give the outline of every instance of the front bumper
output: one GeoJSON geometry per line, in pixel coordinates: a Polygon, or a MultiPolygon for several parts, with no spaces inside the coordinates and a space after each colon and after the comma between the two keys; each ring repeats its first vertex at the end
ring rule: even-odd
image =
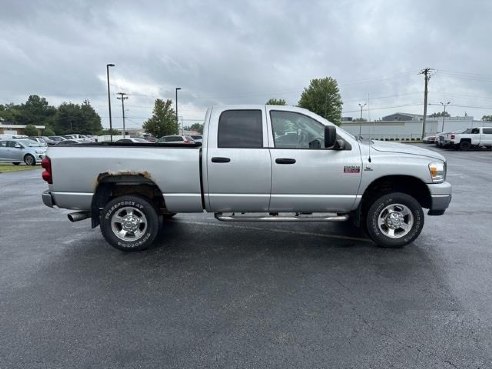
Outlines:
{"type": "Polygon", "coordinates": [[[451,184],[447,182],[445,182],[438,184],[428,184],[430,192],[431,198],[431,207],[429,208],[428,215],[442,215],[448,207],[451,201],[452,197],[452,188],[451,184]]]}
{"type": "Polygon", "coordinates": [[[50,191],[48,190],[47,190],[42,193],[42,200],[45,205],[49,207],[53,207],[54,205],[53,197],[52,196],[50,191]]]}

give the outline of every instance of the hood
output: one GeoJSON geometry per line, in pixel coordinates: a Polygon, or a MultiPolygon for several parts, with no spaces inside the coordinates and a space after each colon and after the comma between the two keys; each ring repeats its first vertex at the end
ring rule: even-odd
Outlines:
{"type": "Polygon", "coordinates": [[[444,161],[446,160],[444,156],[434,151],[416,146],[411,144],[406,144],[390,142],[382,141],[373,141],[371,149],[381,152],[386,152],[404,154],[422,156],[434,159],[438,159],[444,161]]]}

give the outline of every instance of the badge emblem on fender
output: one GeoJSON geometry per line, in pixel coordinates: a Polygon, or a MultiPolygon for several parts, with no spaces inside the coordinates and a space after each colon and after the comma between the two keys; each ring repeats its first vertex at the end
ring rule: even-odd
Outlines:
{"type": "Polygon", "coordinates": [[[360,173],[360,166],[344,166],[344,173],[360,173]]]}

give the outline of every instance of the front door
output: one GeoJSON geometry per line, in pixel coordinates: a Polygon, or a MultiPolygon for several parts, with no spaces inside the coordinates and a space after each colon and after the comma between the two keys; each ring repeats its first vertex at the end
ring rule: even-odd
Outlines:
{"type": "Polygon", "coordinates": [[[347,143],[346,150],[332,150],[324,148],[324,125],[312,117],[299,112],[284,111],[280,109],[270,108],[268,118],[272,128],[272,140],[270,152],[272,157],[272,190],[270,208],[271,212],[287,211],[312,212],[351,211],[354,204],[361,179],[361,157],[357,146],[352,147],[347,143]]]}

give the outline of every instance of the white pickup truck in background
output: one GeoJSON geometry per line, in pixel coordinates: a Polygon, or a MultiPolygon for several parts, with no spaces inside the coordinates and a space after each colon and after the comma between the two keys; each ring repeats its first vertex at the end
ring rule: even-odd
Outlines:
{"type": "Polygon", "coordinates": [[[469,129],[462,133],[449,133],[445,139],[444,146],[451,147],[461,150],[465,151],[469,150],[473,148],[483,148],[492,149],[492,127],[479,127],[475,128],[469,129]]]}
{"type": "Polygon", "coordinates": [[[283,106],[243,105],[210,108],[205,116],[203,144],[181,145],[161,143],[123,144],[107,143],[49,147],[42,165],[45,170],[42,175],[50,188],[41,195],[46,206],[76,210],[68,216],[72,222],[91,217],[93,227],[100,225],[103,236],[112,246],[125,251],[143,250],[153,243],[163,224],[163,219],[178,213],[194,213],[212,212],[219,221],[268,222],[274,221],[305,222],[345,221],[351,218],[364,229],[376,244],[386,247],[401,247],[418,238],[424,224],[423,208],[428,209],[428,215],[443,215],[451,200],[451,186],[446,180],[447,163],[444,157],[436,152],[411,145],[365,140],[355,137],[323,118],[305,109],[283,106]]]}

